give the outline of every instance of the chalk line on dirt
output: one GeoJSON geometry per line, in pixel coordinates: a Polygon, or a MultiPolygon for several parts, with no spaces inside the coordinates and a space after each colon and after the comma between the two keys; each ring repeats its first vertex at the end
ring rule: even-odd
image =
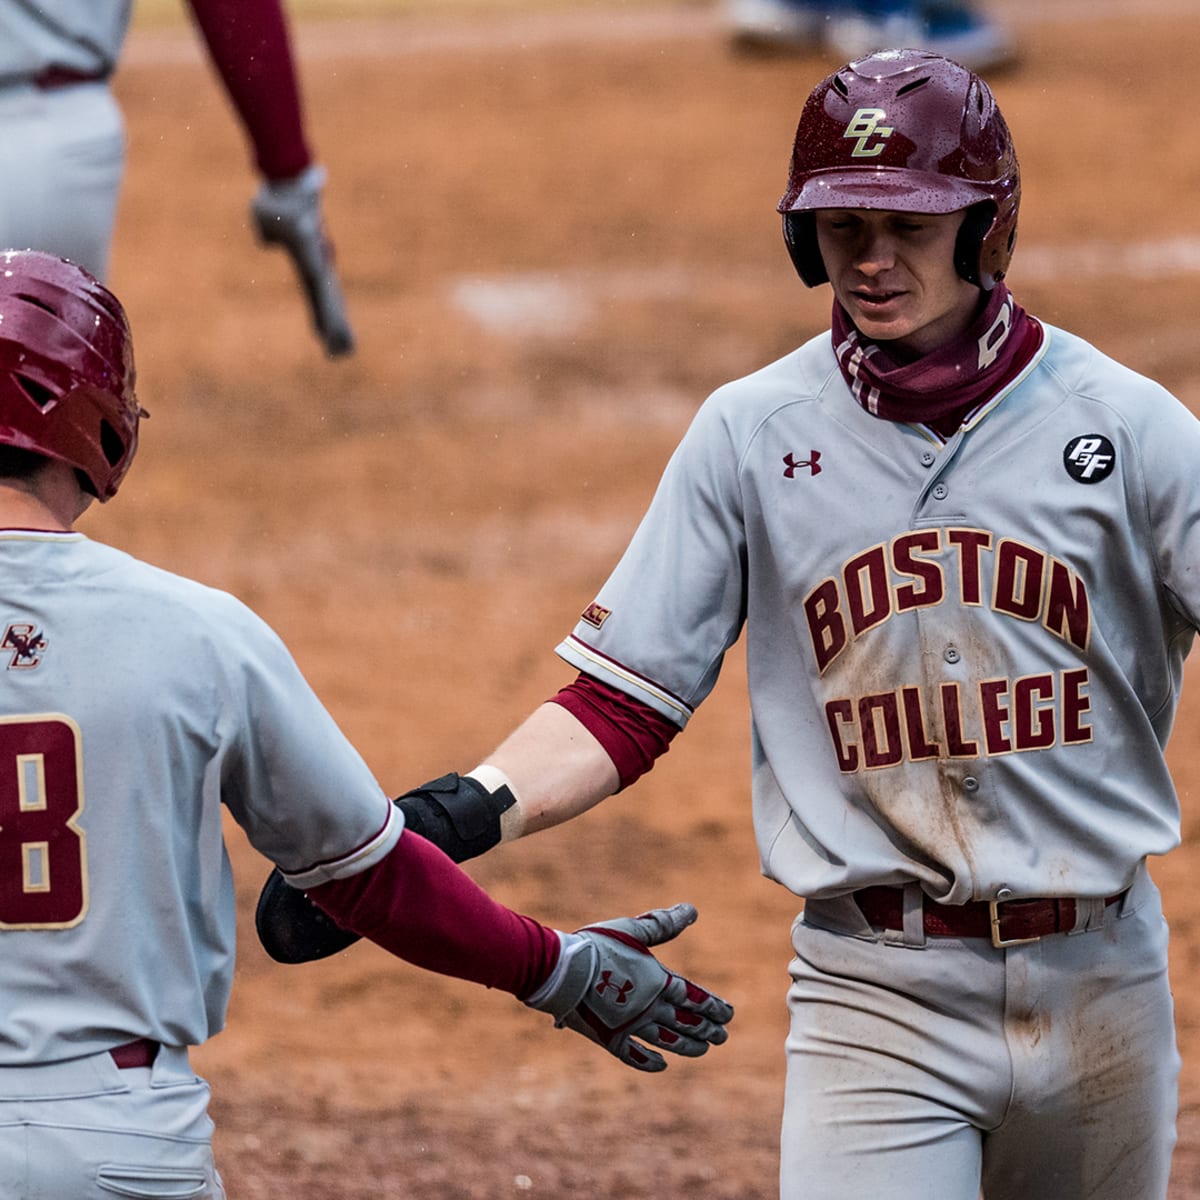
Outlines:
{"type": "MultiPolygon", "coordinates": [[[[649,8],[592,7],[545,12],[509,12],[459,18],[399,16],[393,19],[355,18],[294,22],[293,33],[297,54],[303,60],[391,58],[435,53],[504,53],[566,45],[630,44],[717,38],[725,33],[726,23],[720,3],[649,8]]],[[[991,5],[998,18],[1015,27],[1088,22],[1131,16],[1130,0],[1058,0],[1053,4],[1033,5],[1024,0],[991,5]]],[[[122,58],[122,67],[186,64],[200,65],[204,61],[198,37],[189,26],[131,31],[122,58]]],[[[1196,0],[1137,0],[1137,20],[1195,18],[1196,0]]]]}
{"type": "MultiPolygon", "coordinates": [[[[658,268],[606,270],[585,268],[550,272],[517,272],[486,276],[457,276],[446,285],[449,304],[491,334],[519,337],[574,336],[597,318],[604,305],[616,301],[672,300],[694,295],[702,282],[711,282],[711,271],[702,279],[700,270],[677,264],[658,268]]],[[[1167,279],[1200,273],[1200,235],[1183,234],[1167,238],[1129,243],[1091,241],[1072,245],[1021,246],[1014,267],[1023,283],[1071,283],[1110,279],[1142,280],[1167,279]]],[[[761,276],[744,280],[747,286],[762,288],[761,276]]],[[[738,282],[722,275],[722,287],[738,282]]]]}

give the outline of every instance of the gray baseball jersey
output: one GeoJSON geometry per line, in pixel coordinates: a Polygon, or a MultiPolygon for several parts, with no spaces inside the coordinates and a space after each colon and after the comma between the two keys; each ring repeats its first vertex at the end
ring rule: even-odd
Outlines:
{"type": "Polygon", "coordinates": [[[762,371],[718,389],[701,409],[666,470],[653,503],[619,565],[558,651],[568,662],[634,695],[682,726],[716,681],[723,657],[745,628],[753,728],[753,805],[763,871],[803,897],[831,896],[868,885],[917,881],[932,898],[949,903],[1012,896],[1106,896],[1127,886],[1144,856],[1166,852],[1179,841],[1179,810],[1163,754],[1179,695],[1183,662],[1200,615],[1200,424],[1172,395],[1068,333],[1049,327],[1043,348],[1022,376],[946,444],[928,429],[874,418],[851,398],[826,332],[762,371]]]}
{"type": "Polygon", "coordinates": [[[233,597],[167,573],[77,534],[3,532],[0,537],[0,942],[9,947],[0,989],[0,1067],[47,1063],[101,1051],[136,1036],[176,1045],[198,1044],[222,1028],[232,980],[235,915],[233,879],[222,835],[221,804],[227,807],[255,846],[302,888],[363,869],[382,858],[400,837],[402,818],[306,683],[285,647],[264,623],[233,597]]]}

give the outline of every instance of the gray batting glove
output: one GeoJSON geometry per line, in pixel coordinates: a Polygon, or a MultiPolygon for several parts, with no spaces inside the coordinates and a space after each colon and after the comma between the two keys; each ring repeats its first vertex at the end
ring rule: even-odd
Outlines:
{"type": "Polygon", "coordinates": [[[697,910],[690,904],[679,904],[633,917],[594,924],[571,933],[559,933],[563,949],[554,971],[541,987],[524,1001],[528,1006],[554,1015],[556,1026],[570,1028],[593,1040],[630,1066],[649,1073],[667,1069],[663,1056],[632,1039],[636,1038],[682,1056],[697,1057],[727,1040],[726,1024],[733,1016],[732,1005],[662,966],[648,948],[671,940],[697,919],[697,910]]]}
{"type": "Polygon", "coordinates": [[[302,285],[314,327],[329,357],[345,355],[354,351],[354,338],[334,261],[333,247],[326,231],[321,208],[321,194],[326,178],[324,168],[311,165],[293,179],[263,182],[252,202],[251,212],[259,238],[263,243],[281,245],[290,255],[302,285]]]}

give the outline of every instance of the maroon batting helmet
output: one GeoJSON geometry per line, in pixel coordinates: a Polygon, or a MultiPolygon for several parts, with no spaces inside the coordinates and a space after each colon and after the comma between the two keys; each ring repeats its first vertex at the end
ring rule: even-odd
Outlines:
{"type": "Polygon", "coordinates": [[[1019,169],[1010,133],[988,85],[972,72],[942,56],[919,50],[882,50],[847,65],[825,79],[809,95],[796,132],[787,191],[777,207],[783,215],[785,240],[797,271],[809,287],[828,281],[816,242],[814,209],[851,208],[940,214],[966,210],[956,252],[958,274],[988,292],[1006,273],[1015,241],[1020,191],[1019,169]]]}
{"type": "Polygon", "coordinates": [[[130,328],[122,305],[97,279],[76,264],[41,251],[0,251],[0,442],[71,463],[102,502],[115,494],[135,452],[141,409],[134,394],[135,372],[130,328]]]}

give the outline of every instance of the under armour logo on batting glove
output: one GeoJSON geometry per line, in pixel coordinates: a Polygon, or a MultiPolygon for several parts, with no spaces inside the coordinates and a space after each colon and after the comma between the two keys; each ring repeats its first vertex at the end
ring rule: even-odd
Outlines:
{"type": "Polygon", "coordinates": [[[528,1006],[553,1014],[557,1025],[581,1033],[636,1069],[652,1072],[666,1070],[667,1063],[657,1051],[640,1042],[688,1057],[697,1057],[725,1041],[733,1010],[728,1003],[664,967],[647,948],[672,940],[698,917],[691,904],[679,904],[631,918],[621,918],[585,927],[573,933],[558,933],[563,947],[554,971],[538,990],[524,1000],[528,1006]]]}
{"type": "Polygon", "coordinates": [[[600,978],[595,990],[597,995],[604,995],[609,988],[617,988],[617,994],[613,1002],[617,1004],[625,1004],[628,994],[634,990],[634,984],[632,980],[627,979],[617,985],[613,980],[611,970],[605,970],[601,972],[600,978]]]}

